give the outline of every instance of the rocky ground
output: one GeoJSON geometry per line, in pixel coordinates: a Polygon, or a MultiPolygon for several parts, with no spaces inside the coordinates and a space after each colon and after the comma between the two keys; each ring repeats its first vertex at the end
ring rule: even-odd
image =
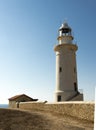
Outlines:
{"type": "Polygon", "coordinates": [[[74,117],[69,117],[65,115],[65,116],[53,114],[51,113],[38,112],[28,111],[19,110],[11,109],[0,109],[0,130],[93,130],[93,123],[91,122],[86,121],[73,118],[74,117]]]}

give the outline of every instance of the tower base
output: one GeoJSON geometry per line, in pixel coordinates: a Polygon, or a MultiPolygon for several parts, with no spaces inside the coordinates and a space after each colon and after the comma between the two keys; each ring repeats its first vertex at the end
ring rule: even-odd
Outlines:
{"type": "Polygon", "coordinates": [[[58,91],[60,92],[56,92],[55,95],[55,102],[59,102],[68,101],[83,101],[83,94],[79,93],[81,92],[73,91],[58,91]]]}

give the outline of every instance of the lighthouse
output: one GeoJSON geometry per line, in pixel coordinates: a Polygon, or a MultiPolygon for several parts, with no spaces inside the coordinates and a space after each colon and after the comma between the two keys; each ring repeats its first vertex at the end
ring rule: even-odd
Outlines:
{"type": "Polygon", "coordinates": [[[78,50],[78,46],[77,45],[73,43],[74,38],[72,34],[72,30],[70,26],[69,26],[67,22],[63,23],[59,29],[59,32],[57,40],[58,40],[58,44],[54,47],[54,51],[56,52],[56,80],[55,97],[55,102],[66,101],[82,101],[83,99],[83,94],[80,93],[78,89],[77,73],[76,56],[76,51],[78,50]]]}

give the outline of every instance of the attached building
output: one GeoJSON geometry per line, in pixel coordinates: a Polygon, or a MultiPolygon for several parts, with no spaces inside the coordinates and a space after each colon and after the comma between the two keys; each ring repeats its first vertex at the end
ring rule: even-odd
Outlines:
{"type": "Polygon", "coordinates": [[[20,94],[22,95],[16,95],[8,99],[9,101],[9,108],[19,108],[19,103],[22,102],[35,101],[39,100],[38,99],[34,99],[24,94],[20,94]]]}

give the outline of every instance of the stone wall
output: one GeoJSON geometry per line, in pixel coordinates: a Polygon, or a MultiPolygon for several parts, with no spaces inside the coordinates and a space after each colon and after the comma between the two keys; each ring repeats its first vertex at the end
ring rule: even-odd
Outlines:
{"type": "Polygon", "coordinates": [[[22,102],[19,104],[19,108],[22,109],[30,110],[41,111],[54,113],[62,115],[66,115],[75,117],[81,119],[92,121],[94,121],[94,102],[68,102],[54,103],[55,104],[51,103],[35,102],[22,102]]]}

